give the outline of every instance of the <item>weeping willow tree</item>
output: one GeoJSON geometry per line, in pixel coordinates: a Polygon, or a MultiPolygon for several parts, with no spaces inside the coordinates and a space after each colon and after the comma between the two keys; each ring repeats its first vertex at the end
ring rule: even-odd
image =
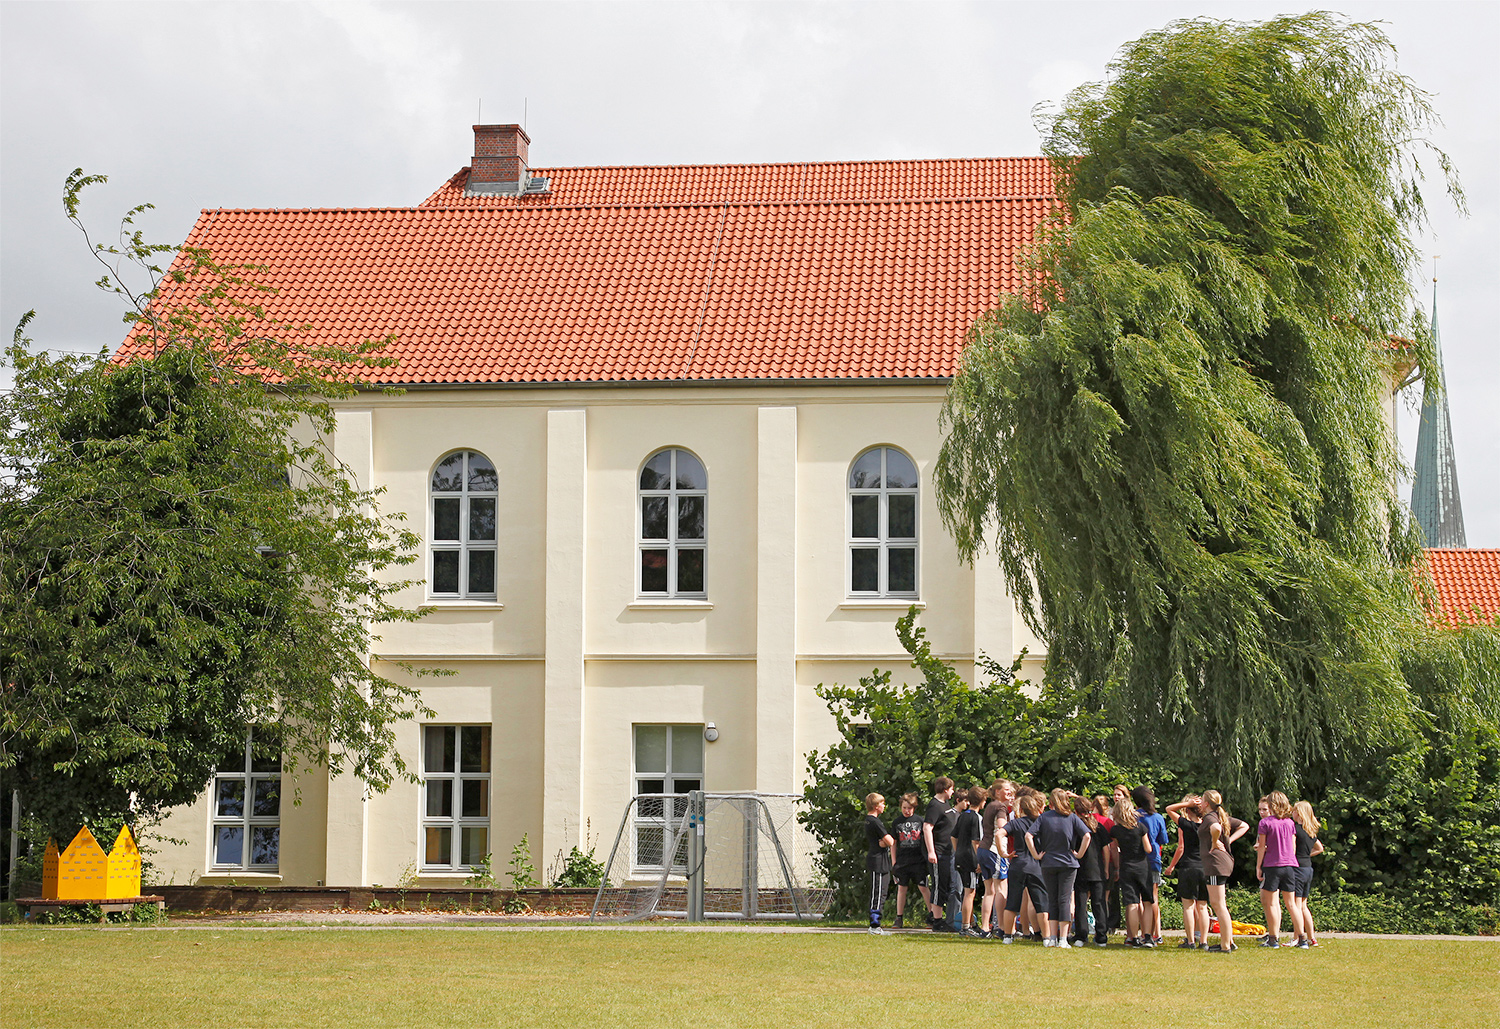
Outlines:
{"type": "MultiPolygon", "coordinates": [[[[1381,408],[1392,387],[1393,336],[1413,339],[1400,356],[1421,361],[1429,356],[1409,278],[1417,256],[1410,237],[1425,221],[1419,157],[1435,118],[1426,96],[1394,68],[1394,49],[1378,28],[1317,13],[1257,23],[1183,20],[1125,46],[1102,82],[1079,88],[1045,120],[1045,151],[1056,167],[1063,210],[1041,232],[1029,262],[1029,285],[976,324],[943,412],[944,443],[935,478],[941,513],[967,560],[992,545],[1029,623],[1048,642],[1051,672],[1072,677],[1115,715],[1136,747],[1169,747],[1218,772],[1230,790],[1307,786],[1371,747],[1403,747],[1419,735],[1423,715],[1403,677],[1403,644],[1425,621],[1412,581],[1420,543],[1392,489],[1400,462],[1381,408]]],[[[1434,149],[1456,202],[1463,201],[1446,159],[1434,149]]]]}

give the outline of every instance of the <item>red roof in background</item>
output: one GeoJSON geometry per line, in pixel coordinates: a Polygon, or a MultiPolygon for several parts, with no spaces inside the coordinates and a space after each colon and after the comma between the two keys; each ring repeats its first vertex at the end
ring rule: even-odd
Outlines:
{"type": "Polygon", "coordinates": [[[546,194],[463,196],[470,169],[463,168],[422,203],[422,207],[518,207],[634,204],[823,202],[995,198],[1049,198],[1055,195],[1052,170],[1046,157],[937,160],[715,165],[578,167],[530,170],[531,177],[547,177],[550,189],[546,194]]]}
{"type": "MultiPolygon", "coordinates": [[[[256,298],[276,320],[310,324],[306,345],[352,344],[393,334],[397,342],[385,352],[401,363],[367,375],[368,381],[407,384],[946,377],[954,375],[966,331],[1003,293],[1019,290],[1018,257],[1053,202],[1044,158],[665,168],[554,169],[550,200],[486,198],[460,206],[376,209],[205,210],[186,243],[209,250],[220,264],[250,263],[265,267],[252,277],[277,295],[256,298]],[[819,200],[786,198],[797,192],[823,194],[819,200]],[[947,194],[991,193],[964,200],[947,194]]],[[[117,357],[128,358],[139,346],[128,339],[117,357]]]]}
{"type": "Polygon", "coordinates": [[[1433,548],[1425,550],[1429,570],[1436,588],[1437,600],[1440,610],[1434,614],[1450,624],[1474,624],[1500,616],[1500,549],[1433,548]]]}

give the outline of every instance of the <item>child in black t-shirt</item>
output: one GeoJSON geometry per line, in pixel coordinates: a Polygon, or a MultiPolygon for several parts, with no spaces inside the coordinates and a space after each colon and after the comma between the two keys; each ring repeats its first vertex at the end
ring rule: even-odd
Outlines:
{"type": "Polygon", "coordinates": [[[947,776],[938,776],[932,782],[933,799],[929,803],[924,814],[924,842],[927,848],[926,856],[935,876],[935,886],[931,899],[931,928],[938,931],[947,931],[951,926],[944,916],[956,923],[958,916],[958,905],[954,887],[956,879],[951,837],[958,815],[950,800],[954,792],[954,784],[947,776]]]}
{"type": "Polygon", "coordinates": [[[928,884],[930,866],[927,860],[922,831],[923,817],[915,812],[920,797],[914,793],[908,793],[902,796],[900,803],[901,817],[892,824],[892,834],[895,841],[895,855],[893,876],[896,887],[896,917],[894,928],[904,928],[904,917],[909,889],[914,887],[919,891],[924,905],[931,903],[928,884]]]}
{"type": "Polygon", "coordinates": [[[871,793],[865,799],[865,830],[868,844],[866,864],[871,876],[869,933],[882,936],[886,931],[879,925],[891,876],[891,855],[895,841],[880,819],[885,807],[885,798],[877,793],[871,793]]]}
{"type": "Polygon", "coordinates": [[[1023,898],[1030,897],[1042,936],[1047,932],[1046,914],[1047,902],[1039,865],[1032,857],[1025,842],[1025,835],[1036,831],[1038,818],[1044,805],[1039,794],[1028,792],[1018,798],[1019,813],[1002,828],[1015,848],[1016,856],[1011,859],[1005,910],[1002,916],[1002,943],[1010,943],[1013,937],[1010,930],[1023,907],[1023,898]]]}
{"type": "Polygon", "coordinates": [[[984,792],[977,787],[972,787],[955,798],[959,813],[952,836],[958,885],[961,890],[961,922],[954,928],[964,935],[979,936],[971,927],[975,893],[978,886],[978,842],[982,834],[982,823],[977,808],[983,804],[984,792]]]}
{"type": "Polygon", "coordinates": [[[1112,812],[1114,823],[1108,833],[1118,846],[1119,876],[1122,909],[1125,915],[1127,932],[1126,945],[1151,949],[1156,945],[1147,927],[1145,907],[1152,894],[1151,870],[1148,858],[1152,848],[1149,831],[1137,812],[1133,801],[1129,796],[1116,799],[1112,812]]]}

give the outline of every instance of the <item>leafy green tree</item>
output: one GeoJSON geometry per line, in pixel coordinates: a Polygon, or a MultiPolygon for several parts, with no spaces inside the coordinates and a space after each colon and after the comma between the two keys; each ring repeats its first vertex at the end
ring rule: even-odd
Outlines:
{"type": "Polygon", "coordinates": [[[863,802],[870,791],[886,796],[889,812],[897,811],[902,793],[917,792],[920,811],[930,798],[929,782],[940,775],[953,779],[959,788],[987,787],[999,777],[1045,789],[1063,787],[1086,795],[1109,794],[1116,783],[1149,784],[1163,796],[1173,796],[1183,778],[1183,770],[1148,761],[1126,767],[1111,758],[1108,745],[1115,732],[1100,712],[1083,709],[1073,690],[1045,684],[1034,699],[1017,675],[1021,660],[1006,668],[988,660],[980,662],[986,681],[970,687],[951,665],[935,657],[913,610],[898,621],[895,632],[922,678],[918,683],[893,687],[891,671],[875,669],[856,686],[818,685],[817,692],[835,717],[840,740],[826,751],[809,754],[809,777],[804,793],[809,807],[801,819],[818,841],[817,864],[835,890],[835,913],[859,913],[867,902],[863,802]]]}
{"type": "Polygon", "coordinates": [[[1417,744],[1423,716],[1403,675],[1403,648],[1426,620],[1411,583],[1420,543],[1391,486],[1400,465],[1381,408],[1390,387],[1391,338],[1408,335],[1418,361],[1430,356],[1410,285],[1413,229],[1425,219],[1417,153],[1434,118],[1425,95],[1392,67],[1394,50],[1378,28],[1319,13],[1255,23],[1180,21],[1125,46],[1104,81],[1075,90],[1049,120],[1044,148],[1058,172],[1062,209],[1042,232],[1029,262],[1029,286],[976,324],[943,412],[945,440],[935,476],[940,510],[966,559],[993,545],[1031,626],[1049,642],[1049,671],[1092,689],[1129,747],[1180,750],[1243,802],[1257,789],[1317,787],[1357,755],[1417,744]]]}
{"type": "MultiPolygon", "coordinates": [[[[420,710],[416,689],[372,672],[373,626],[418,616],[392,603],[404,582],[381,574],[412,561],[416,538],[376,509],[379,491],[361,489],[328,446],[335,426],[330,399],[350,392],[348,372],[378,359],[378,344],[341,351],[298,349],[296,328],[267,320],[245,268],[219,266],[206,252],[185,250],[165,272],[154,261],[174,248],[145,243],[133,222],[139,207],[125,217],[118,245],[92,247],[107,269],[98,284],[128,301],[133,359],[47,355],[25,338],[26,316],[5,356],[16,378],[0,405],[0,769],[46,832],[67,840],[82,822],[110,823],[131,810],[139,817],[191,799],[205,788],[221,755],[241,745],[251,725],[275,725],[293,774],[301,763],[352,772],[380,790],[404,769],[390,725],[420,710]],[[175,307],[162,302],[163,282],[192,299],[175,307]],[[125,283],[132,268],[147,275],[147,288],[135,293],[125,283]]],[[[67,215],[79,226],[80,192],[99,178],[73,173],[64,192],[67,215]]]]}

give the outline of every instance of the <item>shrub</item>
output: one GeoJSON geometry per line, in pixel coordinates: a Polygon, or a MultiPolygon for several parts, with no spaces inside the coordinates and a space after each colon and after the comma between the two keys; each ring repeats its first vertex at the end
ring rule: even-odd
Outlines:
{"type": "Polygon", "coordinates": [[[961,786],[985,786],[1001,776],[1042,788],[1063,787],[1082,793],[1110,792],[1115,782],[1149,783],[1165,797],[1181,789],[1181,772],[1161,765],[1124,765],[1111,758],[1107,745],[1114,732],[1099,711],[1081,705],[1069,689],[1045,683],[1036,698],[1029,696],[1016,676],[1021,659],[1007,668],[982,658],[978,668],[990,681],[970,687],[952,666],[933,656],[924,629],[915,626],[915,607],[896,623],[897,636],[923,678],[916,684],[892,687],[890,671],[875,670],[855,687],[819,685],[817,691],[835,718],[840,740],[826,751],[809,754],[808,809],[800,818],[817,840],[817,868],[837,891],[829,914],[835,917],[863,910],[865,882],[862,798],[872,790],[885,794],[893,810],[900,794],[913,790],[925,799],[931,779],[943,774],[961,786]]]}

